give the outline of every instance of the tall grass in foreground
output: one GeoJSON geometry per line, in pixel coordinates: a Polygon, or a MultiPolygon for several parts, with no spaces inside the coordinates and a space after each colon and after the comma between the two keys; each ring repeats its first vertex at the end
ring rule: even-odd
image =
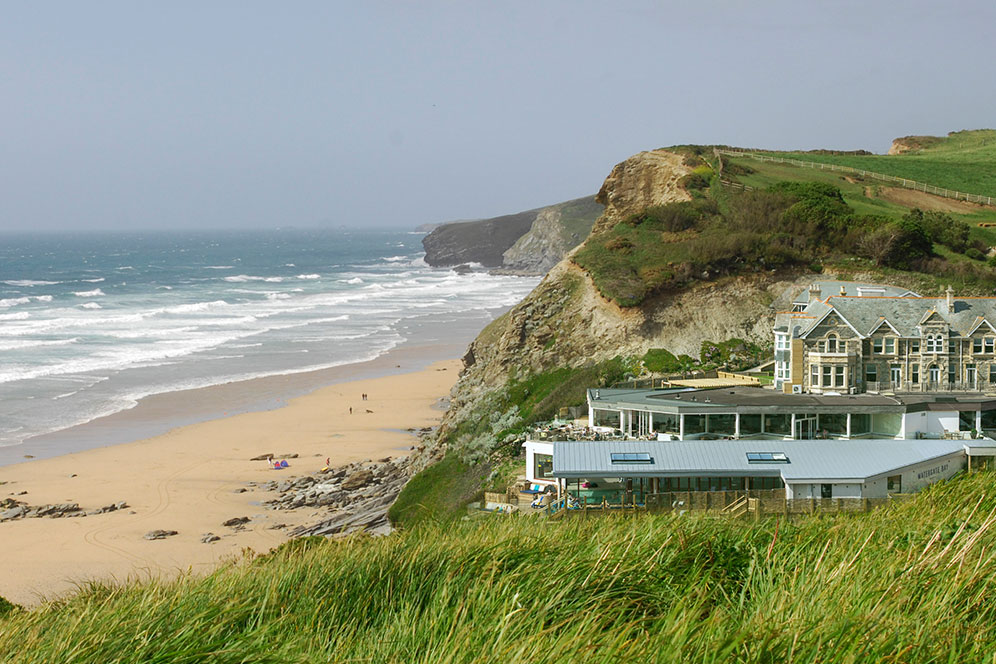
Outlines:
{"type": "Polygon", "coordinates": [[[996,649],[996,561],[996,476],[986,472],[936,486],[913,501],[866,515],[814,517],[794,522],[735,522],[702,516],[634,516],[553,522],[521,518],[423,528],[382,539],[355,538],[340,542],[301,540],[261,559],[240,561],[206,578],[116,588],[94,587],[65,602],[0,618],[0,661],[9,662],[619,662],[993,662],[996,649]]]}

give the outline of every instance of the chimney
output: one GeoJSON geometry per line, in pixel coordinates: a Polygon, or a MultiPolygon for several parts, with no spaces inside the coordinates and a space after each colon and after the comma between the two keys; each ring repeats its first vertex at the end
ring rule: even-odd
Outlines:
{"type": "Polygon", "coordinates": [[[809,301],[810,303],[818,301],[821,301],[821,289],[818,283],[815,282],[810,285],[809,290],[809,301]]]}
{"type": "Polygon", "coordinates": [[[949,284],[945,292],[946,297],[945,306],[945,312],[949,314],[954,313],[953,290],[949,284]]]}
{"type": "Polygon", "coordinates": [[[839,292],[840,296],[846,296],[847,294],[845,286],[843,284],[840,286],[840,290],[839,292]]]}

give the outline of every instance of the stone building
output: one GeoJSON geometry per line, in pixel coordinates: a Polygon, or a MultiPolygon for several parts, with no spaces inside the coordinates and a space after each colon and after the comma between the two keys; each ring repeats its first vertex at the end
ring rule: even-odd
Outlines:
{"type": "Polygon", "coordinates": [[[815,284],[808,290],[808,302],[803,306],[796,302],[792,311],[777,314],[775,325],[775,387],[790,393],[931,392],[979,392],[996,391],[996,298],[955,297],[950,287],[942,298],[927,298],[889,286],[880,286],[884,295],[871,294],[867,284],[861,293],[849,294],[847,284],[840,284],[839,294],[827,295],[820,284],[815,284]]]}

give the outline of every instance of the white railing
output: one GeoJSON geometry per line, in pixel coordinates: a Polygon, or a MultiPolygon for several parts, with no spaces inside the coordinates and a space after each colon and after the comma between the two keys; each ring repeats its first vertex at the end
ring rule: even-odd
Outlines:
{"type": "MultiPolygon", "coordinates": [[[[716,149],[715,154],[746,158],[769,162],[789,164],[805,168],[846,172],[903,185],[903,187],[931,194],[979,204],[993,205],[996,197],[962,192],[923,183],[914,180],[836,164],[803,161],[759,154],[754,152],[716,149]]],[[[725,185],[750,190],[754,188],[729,181],[722,181],[725,185]]]]}

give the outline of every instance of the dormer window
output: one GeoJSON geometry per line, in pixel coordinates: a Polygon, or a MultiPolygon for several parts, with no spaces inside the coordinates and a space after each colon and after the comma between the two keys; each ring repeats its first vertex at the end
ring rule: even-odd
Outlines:
{"type": "Polygon", "coordinates": [[[973,347],[972,352],[975,354],[983,354],[983,339],[979,338],[973,338],[973,347]]]}
{"type": "Polygon", "coordinates": [[[986,337],[984,340],[984,351],[986,354],[990,354],[994,353],[994,343],[996,343],[996,339],[992,337],[986,337]]]}

